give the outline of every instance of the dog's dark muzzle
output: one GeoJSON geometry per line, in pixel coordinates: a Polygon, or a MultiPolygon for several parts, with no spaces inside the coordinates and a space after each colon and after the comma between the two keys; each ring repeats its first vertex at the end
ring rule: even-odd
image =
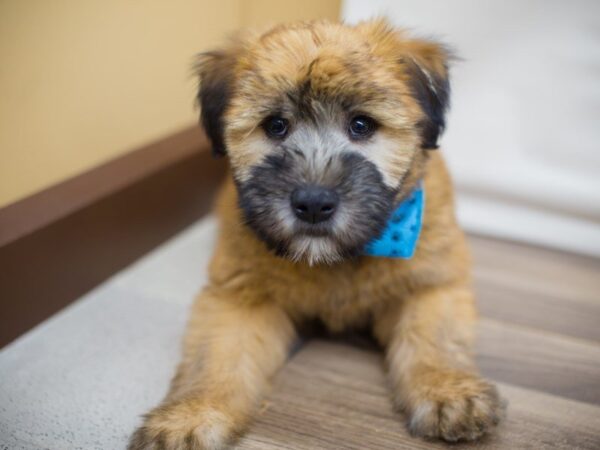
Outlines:
{"type": "Polygon", "coordinates": [[[328,237],[336,243],[338,254],[347,254],[363,249],[367,242],[381,231],[393,206],[394,191],[386,187],[377,168],[361,154],[349,152],[337,155],[328,169],[321,173],[309,172],[305,161],[284,154],[270,155],[259,165],[253,168],[250,178],[246,182],[238,184],[240,206],[244,214],[247,223],[266,243],[280,254],[285,254],[288,247],[295,239],[303,236],[328,237]]]}

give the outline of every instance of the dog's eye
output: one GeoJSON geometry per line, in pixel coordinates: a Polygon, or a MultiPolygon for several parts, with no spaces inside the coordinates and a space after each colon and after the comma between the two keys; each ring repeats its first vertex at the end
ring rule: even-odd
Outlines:
{"type": "Polygon", "coordinates": [[[269,137],[273,138],[280,139],[284,138],[287,134],[289,130],[289,121],[285,118],[274,116],[266,118],[262,125],[265,132],[269,137]]]}
{"type": "Polygon", "coordinates": [[[367,116],[361,115],[355,117],[351,119],[348,130],[350,137],[354,139],[364,139],[371,136],[375,132],[376,128],[376,122],[371,118],[367,116]]]}

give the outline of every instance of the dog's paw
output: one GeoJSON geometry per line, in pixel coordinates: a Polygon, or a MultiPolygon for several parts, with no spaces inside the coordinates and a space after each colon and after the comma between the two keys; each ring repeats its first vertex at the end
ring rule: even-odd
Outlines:
{"type": "Polygon", "coordinates": [[[148,414],[143,425],[135,431],[130,440],[128,450],[214,450],[227,448],[235,434],[234,420],[226,414],[213,408],[201,407],[192,404],[180,403],[175,405],[160,406],[148,414]]]}
{"type": "Polygon", "coordinates": [[[495,387],[484,380],[474,375],[453,373],[442,376],[425,377],[420,382],[416,395],[410,395],[412,402],[408,409],[408,429],[414,435],[430,439],[442,439],[449,442],[464,441],[471,441],[480,438],[498,424],[504,415],[506,404],[499,396],[495,387]]]}

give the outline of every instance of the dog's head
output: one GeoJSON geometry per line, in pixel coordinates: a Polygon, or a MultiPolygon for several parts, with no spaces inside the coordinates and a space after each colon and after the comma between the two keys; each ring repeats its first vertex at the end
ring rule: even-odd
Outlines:
{"type": "Polygon", "coordinates": [[[264,34],[241,37],[222,50],[201,55],[199,63],[201,120],[217,154],[227,154],[238,190],[240,206],[248,225],[278,254],[311,263],[332,262],[360,252],[368,241],[380,233],[400,197],[421,177],[428,150],[437,148],[437,138],[444,127],[444,115],[448,102],[447,51],[436,43],[411,38],[380,20],[351,26],[322,22],[309,22],[277,27],[264,34]]]}

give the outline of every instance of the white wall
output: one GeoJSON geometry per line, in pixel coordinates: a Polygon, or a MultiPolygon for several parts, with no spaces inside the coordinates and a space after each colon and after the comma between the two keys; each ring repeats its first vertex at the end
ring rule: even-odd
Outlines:
{"type": "Polygon", "coordinates": [[[419,35],[435,37],[451,45],[462,59],[454,65],[452,72],[453,102],[442,147],[453,172],[459,195],[459,217],[466,229],[476,232],[519,240],[600,256],[600,2],[592,0],[563,1],[559,0],[501,0],[492,1],[464,0],[443,1],[427,0],[345,0],[342,15],[350,23],[378,15],[388,17],[393,23],[413,29],[419,35]]]}

